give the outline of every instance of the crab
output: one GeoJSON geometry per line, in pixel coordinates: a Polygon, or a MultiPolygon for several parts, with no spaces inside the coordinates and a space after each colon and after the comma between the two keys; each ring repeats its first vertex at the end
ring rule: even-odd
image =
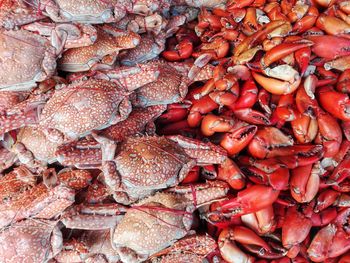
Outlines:
{"type": "Polygon", "coordinates": [[[30,5],[27,1],[21,0],[3,0],[0,4],[0,27],[3,27],[7,29],[13,29],[16,27],[24,25],[45,18],[45,16],[37,12],[37,10],[30,5]]]}
{"type": "Polygon", "coordinates": [[[118,21],[129,13],[133,13],[147,15],[155,11],[164,9],[169,5],[167,1],[147,1],[139,0],[141,1],[124,0],[120,1],[116,0],[106,1],[84,0],[47,0],[43,3],[37,0],[35,1],[35,5],[39,8],[55,22],[74,22],[95,24],[104,23],[109,23],[118,21]]]}
{"type": "MultiPolygon", "coordinates": [[[[103,236],[102,238],[106,239],[106,232],[102,232],[110,229],[110,238],[112,246],[119,256],[122,262],[140,262],[159,252],[158,256],[164,255],[166,251],[162,250],[172,245],[179,239],[180,239],[194,232],[190,230],[194,217],[192,213],[198,208],[208,205],[212,202],[225,198],[230,186],[223,181],[212,181],[205,183],[176,187],[157,193],[142,200],[129,208],[123,207],[118,204],[105,204],[83,205],[74,206],[63,214],[61,221],[68,229],[77,229],[99,231],[103,236]]],[[[176,255],[176,246],[173,251],[176,255]]],[[[172,253],[171,248],[167,252],[172,253]]]]}
{"type": "Polygon", "coordinates": [[[24,91],[32,89],[37,86],[37,82],[41,82],[47,80],[55,74],[57,65],[56,59],[63,51],[69,48],[90,45],[96,40],[96,30],[90,25],[79,25],[68,24],[52,25],[37,22],[37,24],[31,24],[24,26],[19,30],[7,30],[0,28],[0,58],[2,62],[0,66],[0,91],[24,91]]]}
{"type": "Polygon", "coordinates": [[[38,263],[47,262],[61,251],[63,242],[62,238],[62,234],[56,221],[45,220],[41,219],[28,219],[13,224],[9,227],[4,229],[0,234],[0,241],[2,245],[0,247],[0,254],[1,262],[6,263],[18,262],[29,263],[38,263]]]}
{"type": "Polygon", "coordinates": [[[76,239],[73,239],[63,243],[63,249],[54,259],[59,262],[90,262],[89,259],[92,262],[119,262],[119,255],[113,248],[110,240],[111,230],[98,230],[90,231],[86,230],[76,239]]]}
{"type": "Polygon", "coordinates": [[[107,25],[97,27],[98,30],[97,41],[92,45],[84,47],[74,48],[67,50],[58,61],[58,68],[64,71],[71,72],[77,72],[90,70],[94,70],[102,68],[111,68],[115,61],[120,50],[125,49],[131,49],[137,46],[140,42],[140,38],[138,34],[114,28],[107,25]]]}
{"type": "Polygon", "coordinates": [[[213,238],[208,235],[203,235],[193,234],[185,237],[176,242],[170,247],[163,250],[155,254],[150,257],[150,262],[154,263],[161,262],[183,262],[202,263],[206,256],[217,248],[217,243],[213,238]]]}
{"type": "Polygon", "coordinates": [[[178,187],[163,192],[159,192],[154,195],[140,201],[129,209],[121,221],[116,227],[113,233],[112,242],[123,262],[138,262],[146,259],[150,256],[174,244],[175,241],[180,239],[191,233],[190,229],[193,221],[193,211],[200,206],[212,202],[213,200],[225,197],[229,188],[225,182],[215,181],[202,184],[178,187]]]}
{"type": "Polygon", "coordinates": [[[45,37],[23,30],[13,31],[11,30],[7,31],[0,28],[0,58],[2,62],[0,65],[0,90],[17,91],[30,89],[36,87],[36,83],[45,80],[50,77],[55,73],[56,65],[56,50],[45,37]],[[21,71],[21,75],[17,73],[21,71]]]}
{"type": "Polygon", "coordinates": [[[71,145],[59,149],[57,153],[59,162],[64,165],[70,165],[77,166],[81,168],[96,168],[100,167],[103,171],[102,181],[107,185],[116,201],[123,204],[129,204],[149,195],[155,191],[177,185],[184,179],[187,174],[195,165],[216,164],[222,163],[226,158],[226,151],[220,147],[210,143],[205,143],[181,136],[171,136],[167,137],[153,136],[139,136],[129,137],[117,147],[116,143],[103,136],[93,133],[94,138],[100,143],[100,150],[95,144],[94,149],[86,147],[88,149],[75,148],[71,145]]]}
{"type": "Polygon", "coordinates": [[[131,105],[128,96],[131,93],[115,83],[106,80],[88,79],[90,80],[76,82],[57,90],[49,101],[45,105],[40,116],[39,126],[48,129],[52,129],[57,130],[55,134],[64,135],[70,138],[75,139],[85,135],[92,130],[101,129],[105,128],[120,121],[125,120],[131,111],[131,105]]]}
{"type": "Polygon", "coordinates": [[[2,197],[0,205],[1,208],[0,225],[2,227],[6,226],[13,222],[28,218],[34,218],[49,219],[54,218],[59,215],[68,207],[74,203],[75,199],[75,191],[85,188],[92,179],[90,172],[83,170],[62,170],[58,174],[52,169],[46,170],[44,174],[44,181],[37,184],[37,175],[33,174],[26,168],[22,166],[16,169],[2,178],[2,187],[0,193],[2,197]]]}

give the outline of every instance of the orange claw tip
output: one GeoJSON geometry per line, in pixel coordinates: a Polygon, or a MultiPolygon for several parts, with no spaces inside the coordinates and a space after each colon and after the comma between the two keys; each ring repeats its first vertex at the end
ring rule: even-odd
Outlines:
{"type": "Polygon", "coordinates": [[[269,78],[255,72],[252,72],[252,75],[255,80],[265,89],[269,92],[276,95],[283,95],[292,93],[297,89],[301,82],[301,78],[299,78],[292,83],[275,79],[273,78],[269,78]]]}
{"type": "Polygon", "coordinates": [[[256,133],[257,131],[257,126],[253,125],[247,125],[249,126],[244,126],[233,131],[225,134],[223,138],[220,143],[221,146],[226,150],[230,157],[238,153],[248,145],[256,133]]]}

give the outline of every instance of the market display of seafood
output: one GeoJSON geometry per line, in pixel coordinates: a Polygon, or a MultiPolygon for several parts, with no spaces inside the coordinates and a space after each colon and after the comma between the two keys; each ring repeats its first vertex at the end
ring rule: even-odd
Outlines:
{"type": "Polygon", "coordinates": [[[311,262],[344,263],[350,261],[350,0],[0,0],[0,263],[75,263],[198,262],[221,263],[307,263],[311,262]]]}

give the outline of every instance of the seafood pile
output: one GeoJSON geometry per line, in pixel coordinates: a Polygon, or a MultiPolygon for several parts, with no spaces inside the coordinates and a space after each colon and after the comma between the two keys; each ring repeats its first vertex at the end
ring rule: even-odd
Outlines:
{"type": "Polygon", "coordinates": [[[350,99],[350,1],[341,0],[30,0],[1,0],[0,8],[0,262],[8,263],[27,262],[102,262],[230,262],[235,263],[350,262],[350,99]]]}

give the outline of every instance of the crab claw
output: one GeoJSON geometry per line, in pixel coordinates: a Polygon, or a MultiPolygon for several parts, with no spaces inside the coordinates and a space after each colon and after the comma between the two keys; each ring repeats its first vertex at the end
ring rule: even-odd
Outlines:
{"type": "Polygon", "coordinates": [[[311,41],[305,40],[304,41],[286,42],[278,45],[267,51],[265,55],[262,59],[261,62],[264,67],[268,67],[269,66],[273,63],[300,49],[308,47],[314,44],[311,41]]]}
{"type": "Polygon", "coordinates": [[[188,123],[190,127],[194,127],[198,126],[201,122],[202,118],[202,116],[218,108],[219,108],[219,106],[215,101],[211,99],[209,95],[207,95],[195,101],[192,106],[190,110],[190,112],[188,116],[188,123]]]}
{"type": "Polygon", "coordinates": [[[258,111],[254,110],[253,110],[250,108],[243,108],[234,111],[235,116],[241,120],[245,121],[251,124],[262,125],[270,125],[270,120],[262,113],[258,111]]]}
{"type": "Polygon", "coordinates": [[[250,80],[245,81],[241,89],[239,98],[238,99],[232,106],[228,106],[230,109],[235,110],[243,108],[249,108],[253,107],[257,100],[258,90],[257,86],[253,80],[249,79],[250,80]]]}
{"type": "Polygon", "coordinates": [[[345,121],[350,121],[350,101],[348,95],[336,91],[330,86],[325,86],[318,89],[317,90],[318,98],[321,105],[325,110],[335,117],[345,121]]]}
{"type": "Polygon", "coordinates": [[[303,143],[311,143],[315,138],[317,134],[318,130],[317,120],[313,119],[310,117],[306,115],[298,113],[293,121],[291,121],[291,126],[293,130],[293,133],[298,142],[303,143]]]}
{"type": "Polygon", "coordinates": [[[274,209],[272,205],[253,213],[241,216],[241,219],[244,224],[253,230],[260,235],[264,235],[265,234],[274,232],[276,228],[276,222],[275,218],[274,209]]]}
{"type": "Polygon", "coordinates": [[[316,54],[319,58],[320,57],[327,59],[336,59],[334,58],[350,55],[350,51],[348,48],[350,45],[350,39],[345,38],[336,36],[324,35],[311,35],[306,37],[307,39],[312,41],[314,44],[312,47],[312,52],[316,54]]]}
{"type": "Polygon", "coordinates": [[[327,181],[326,182],[327,185],[331,185],[333,188],[333,189],[338,191],[343,192],[342,188],[342,184],[344,180],[348,178],[350,175],[350,159],[343,159],[338,165],[329,177],[327,181]]]}
{"type": "Polygon", "coordinates": [[[282,242],[284,247],[288,249],[303,242],[307,237],[311,229],[312,225],[312,221],[302,213],[298,211],[296,205],[288,209],[286,214],[284,223],[282,227],[282,242]]]}
{"type": "Polygon", "coordinates": [[[348,69],[350,69],[350,55],[342,57],[341,57],[331,61],[329,61],[324,64],[324,68],[327,70],[335,69],[340,71],[344,71],[348,69]]]}
{"type": "Polygon", "coordinates": [[[238,248],[234,241],[236,241],[242,244],[259,246],[263,250],[270,251],[270,248],[266,242],[260,237],[248,228],[241,226],[236,226],[232,228],[226,228],[223,230],[221,232],[218,239],[218,244],[220,252],[224,260],[228,262],[243,263],[249,262],[253,262],[253,257],[246,254],[238,248]]]}
{"type": "Polygon", "coordinates": [[[162,52],[162,55],[166,60],[171,61],[178,61],[189,58],[191,55],[193,51],[193,43],[186,39],[177,45],[176,45],[174,50],[170,51],[169,50],[165,51],[162,52]]]}
{"type": "Polygon", "coordinates": [[[279,191],[275,190],[271,187],[260,185],[252,185],[246,189],[238,192],[237,197],[229,200],[221,201],[213,204],[214,210],[206,213],[204,216],[206,220],[212,223],[221,223],[228,218],[229,220],[240,216],[258,211],[271,205],[278,199],[279,191]]]}
{"type": "Polygon", "coordinates": [[[280,168],[270,173],[267,173],[257,168],[253,167],[243,167],[242,170],[245,175],[253,182],[259,184],[267,185],[272,187],[273,189],[278,190],[287,190],[288,188],[289,174],[289,169],[285,168],[280,168]]]}
{"type": "Polygon", "coordinates": [[[248,125],[234,130],[225,134],[220,143],[220,144],[227,152],[229,156],[232,156],[238,153],[248,145],[253,138],[257,130],[257,126],[252,125],[248,125]]]}
{"type": "Polygon", "coordinates": [[[266,77],[260,74],[253,71],[252,74],[253,78],[265,89],[271,93],[274,94],[278,95],[289,94],[295,91],[298,87],[301,82],[301,79],[299,75],[294,77],[294,81],[290,82],[278,80],[273,78],[266,77]]]}
{"type": "Polygon", "coordinates": [[[344,21],[336,17],[332,16],[328,16],[324,14],[321,14],[318,18],[316,22],[316,26],[322,30],[324,30],[327,34],[332,35],[341,35],[348,38],[348,36],[347,36],[350,32],[350,25],[344,21]]]}
{"type": "Polygon", "coordinates": [[[306,203],[311,201],[316,195],[319,189],[320,181],[320,177],[322,170],[319,161],[317,164],[304,166],[293,169],[291,173],[292,173],[290,183],[290,192],[292,196],[297,202],[302,203],[306,203]]]}
{"type": "Polygon", "coordinates": [[[329,114],[324,112],[321,112],[317,117],[318,126],[319,128],[319,132],[315,142],[323,145],[325,150],[324,157],[332,157],[338,153],[342,140],[342,131],[340,126],[335,118],[329,114]]]}
{"type": "Polygon", "coordinates": [[[346,70],[339,76],[338,82],[336,88],[339,92],[348,93],[350,93],[350,69],[346,70]]]}
{"type": "Polygon", "coordinates": [[[234,162],[234,161],[229,158],[227,158],[223,163],[219,165],[218,170],[217,179],[222,180],[226,182],[230,185],[232,189],[239,190],[241,190],[244,186],[245,188],[245,178],[240,169],[234,162]]]}
{"type": "Polygon", "coordinates": [[[208,114],[202,119],[201,128],[203,135],[207,136],[211,136],[216,132],[226,132],[230,131],[233,127],[235,123],[234,119],[230,117],[226,116],[217,116],[213,114],[208,114]]]}

